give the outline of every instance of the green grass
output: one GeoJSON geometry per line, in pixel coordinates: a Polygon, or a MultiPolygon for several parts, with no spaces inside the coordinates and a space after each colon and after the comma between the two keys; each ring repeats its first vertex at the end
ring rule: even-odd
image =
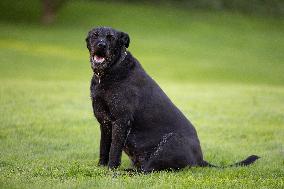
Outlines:
{"type": "MultiPolygon", "coordinates": [[[[230,13],[195,12],[145,5],[94,3],[87,4],[72,2],[60,11],[57,22],[53,26],[44,27],[34,23],[12,22],[1,21],[0,26],[0,152],[0,188],[190,188],[284,188],[284,183],[284,73],[284,29],[283,20],[273,20],[269,18],[247,17],[230,13]],[[199,135],[206,160],[217,165],[226,165],[243,159],[249,155],[256,154],[263,157],[250,167],[220,169],[208,168],[192,168],[177,172],[163,172],[146,175],[127,176],[122,172],[114,173],[104,168],[97,167],[99,148],[99,125],[93,117],[89,95],[89,82],[91,73],[84,41],[88,29],[97,25],[108,25],[127,31],[131,37],[130,51],[137,57],[147,71],[161,86],[175,103],[195,125],[199,135]]],[[[123,162],[120,170],[129,167],[130,163],[127,157],[123,154],[123,162]]]]}

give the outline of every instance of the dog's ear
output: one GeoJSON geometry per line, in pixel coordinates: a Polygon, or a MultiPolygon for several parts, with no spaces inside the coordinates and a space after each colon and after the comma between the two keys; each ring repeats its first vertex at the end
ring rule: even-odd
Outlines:
{"type": "Polygon", "coordinates": [[[121,44],[125,46],[127,49],[129,47],[130,39],[128,34],[127,33],[121,32],[120,34],[120,38],[121,44]]]}
{"type": "Polygon", "coordinates": [[[87,48],[89,49],[89,40],[90,36],[88,35],[85,39],[87,48]]]}

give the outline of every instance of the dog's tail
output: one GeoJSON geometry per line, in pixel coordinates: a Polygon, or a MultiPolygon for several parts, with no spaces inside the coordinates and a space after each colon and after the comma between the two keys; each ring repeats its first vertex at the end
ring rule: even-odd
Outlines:
{"type": "Polygon", "coordinates": [[[208,167],[223,168],[232,167],[243,166],[247,166],[253,163],[258,159],[260,158],[260,157],[256,155],[252,155],[243,160],[239,162],[226,166],[218,166],[211,164],[206,161],[203,161],[201,165],[199,166],[204,167],[208,167]]]}

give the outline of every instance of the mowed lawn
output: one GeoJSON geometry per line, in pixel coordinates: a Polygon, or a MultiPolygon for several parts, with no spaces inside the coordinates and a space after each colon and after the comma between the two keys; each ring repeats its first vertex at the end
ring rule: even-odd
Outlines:
{"type": "Polygon", "coordinates": [[[252,17],[229,13],[204,12],[146,5],[132,5],[112,3],[73,3],[68,4],[60,11],[56,23],[48,28],[34,23],[1,21],[0,28],[0,188],[284,188],[284,31],[283,19],[252,17]],[[256,163],[248,167],[235,167],[222,169],[210,168],[187,168],[178,172],[162,172],[145,175],[129,175],[121,170],[130,166],[130,160],[123,154],[121,169],[114,172],[97,166],[100,134],[98,124],[93,116],[89,94],[89,84],[92,73],[88,61],[88,55],[84,40],[89,29],[98,25],[106,25],[115,27],[129,33],[131,40],[129,49],[152,77],[156,80],[172,100],[184,113],[196,127],[204,154],[206,160],[217,165],[227,165],[243,159],[252,154],[262,156],[256,163]]]}

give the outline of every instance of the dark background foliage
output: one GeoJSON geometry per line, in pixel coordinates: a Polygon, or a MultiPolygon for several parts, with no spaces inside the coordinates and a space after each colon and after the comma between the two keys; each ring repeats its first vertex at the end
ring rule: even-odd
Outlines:
{"type": "MultiPolygon", "coordinates": [[[[249,15],[266,16],[271,16],[277,18],[283,18],[284,14],[284,0],[158,0],[154,1],[146,0],[106,0],[109,1],[126,3],[135,4],[149,4],[156,5],[157,7],[161,6],[176,7],[189,10],[200,10],[223,11],[229,11],[236,12],[249,15]]],[[[53,22],[56,17],[56,12],[67,3],[68,0],[26,0],[16,1],[0,0],[0,19],[3,21],[8,21],[21,22],[25,21],[32,22],[38,22],[40,21],[45,24],[49,24],[53,22]]],[[[93,0],[79,0],[82,1],[89,2],[93,2],[93,0]]],[[[100,0],[102,2],[106,2],[101,0],[100,0]]]]}

